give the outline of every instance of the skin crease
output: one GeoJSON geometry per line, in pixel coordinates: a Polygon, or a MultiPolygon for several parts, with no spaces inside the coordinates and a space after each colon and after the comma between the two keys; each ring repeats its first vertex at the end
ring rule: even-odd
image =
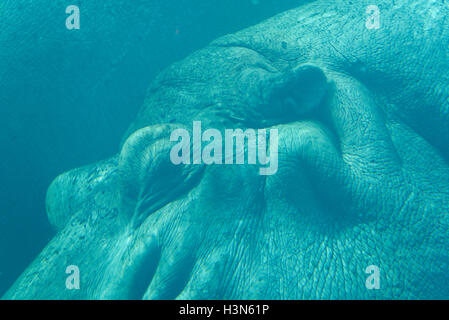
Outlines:
{"type": "Polygon", "coordinates": [[[443,142],[448,142],[448,6],[438,1],[377,1],[381,12],[381,29],[371,30],[365,27],[365,10],[371,1],[336,2],[318,1],[281,14],[261,24],[215,41],[208,47],[169,68],[154,81],[139,115],[123,139],[121,152],[117,157],[63,174],[54,181],[47,194],[47,209],[50,221],[59,232],[3,298],[10,299],[36,298],[75,299],[413,299],[449,297],[449,217],[449,160],[447,147],[443,142]],[[170,133],[178,127],[190,128],[193,120],[202,120],[203,128],[275,128],[279,130],[279,170],[274,176],[259,176],[257,166],[174,166],[169,161],[170,133]],[[66,290],[64,269],[69,265],[80,266],[81,290],[66,290]],[[367,290],[365,268],[371,265],[379,266],[381,273],[380,290],[367,290]]]}
{"type": "Polygon", "coordinates": [[[69,1],[63,0],[18,0],[8,1],[0,1],[0,106],[0,144],[2,148],[0,175],[0,192],[3,196],[0,200],[0,229],[0,291],[0,298],[55,234],[47,220],[45,209],[45,193],[52,180],[59,174],[73,168],[109,157],[120,151],[119,141],[142,105],[150,81],[170,64],[205,46],[211,41],[224,34],[231,33],[260,22],[275,14],[302,4],[305,0],[266,0],[256,5],[250,0],[115,0],[108,3],[96,0],[69,1]],[[66,30],[66,8],[70,5],[78,5],[80,9],[80,30],[66,30]]]}

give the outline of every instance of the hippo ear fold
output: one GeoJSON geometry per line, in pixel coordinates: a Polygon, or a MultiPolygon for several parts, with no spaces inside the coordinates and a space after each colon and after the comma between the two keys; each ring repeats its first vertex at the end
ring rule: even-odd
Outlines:
{"type": "MultiPolygon", "coordinates": [[[[121,183],[121,193],[122,211],[127,223],[131,223],[133,227],[140,225],[146,217],[188,192],[200,181],[203,170],[202,165],[185,165],[190,162],[180,163],[173,161],[172,156],[174,143],[170,141],[172,133],[178,131],[189,132],[180,125],[172,124],[163,124],[148,127],[138,130],[128,138],[123,147],[119,157],[119,168],[121,183]]],[[[190,159],[190,141],[183,141],[179,144],[184,144],[185,149],[178,151],[187,153],[190,159]]]]}
{"type": "Polygon", "coordinates": [[[52,182],[47,191],[46,200],[46,208],[49,221],[55,231],[60,231],[74,218],[85,221],[94,214],[92,208],[103,208],[103,214],[106,216],[112,216],[117,204],[115,201],[116,195],[114,192],[117,179],[116,169],[117,159],[115,157],[103,161],[80,168],[74,169],[60,175],[52,182]],[[94,196],[101,193],[102,197],[94,196]]]}
{"type": "Polygon", "coordinates": [[[280,77],[278,77],[270,82],[270,87],[267,91],[268,95],[267,104],[268,112],[272,115],[292,120],[296,120],[296,118],[304,116],[312,112],[320,105],[329,89],[328,81],[324,72],[320,67],[310,64],[304,64],[296,67],[280,77]]]}

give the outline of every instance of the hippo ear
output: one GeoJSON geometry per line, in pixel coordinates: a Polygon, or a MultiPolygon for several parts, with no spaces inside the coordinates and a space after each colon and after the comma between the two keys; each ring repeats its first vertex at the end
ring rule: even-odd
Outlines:
{"type": "Polygon", "coordinates": [[[269,114],[288,119],[293,120],[313,112],[322,101],[329,88],[327,79],[322,69],[317,66],[310,64],[304,64],[298,66],[280,77],[270,80],[266,91],[268,95],[266,107],[269,114]]]}
{"type": "Polygon", "coordinates": [[[98,220],[91,217],[97,215],[96,211],[101,207],[102,217],[113,216],[115,210],[119,204],[117,202],[116,185],[118,178],[116,170],[117,162],[117,156],[106,160],[69,171],[58,176],[51,184],[48,189],[46,197],[46,209],[49,221],[55,231],[61,231],[73,218],[85,221],[90,218],[92,222],[98,220]],[[102,197],[94,196],[101,193],[102,197]]]}
{"type": "MultiPolygon", "coordinates": [[[[177,163],[171,159],[173,152],[172,148],[175,144],[169,141],[173,132],[179,131],[188,132],[181,125],[169,124],[161,124],[148,127],[138,130],[128,138],[123,147],[119,157],[119,168],[121,184],[121,198],[123,217],[134,227],[140,225],[144,219],[170,202],[174,201],[182,195],[191,190],[200,180],[204,168],[200,165],[186,165],[186,163],[177,163]]],[[[190,141],[187,141],[185,152],[190,156],[190,141]]]]}

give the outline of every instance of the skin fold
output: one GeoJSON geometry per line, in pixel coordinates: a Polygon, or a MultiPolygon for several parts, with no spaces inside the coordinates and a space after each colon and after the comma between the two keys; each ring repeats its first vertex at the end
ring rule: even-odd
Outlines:
{"type": "Polygon", "coordinates": [[[449,297],[449,101],[449,6],[441,1],[403,1],[375,1],[381,12],[381,28],[376,30],[366,28],[366,8],[373,1],[317,1],[283,13],[251,28],[221,38],[162,72],[151,85],[144,105],[122,141],[120,154],[108,160],[68,172],[55,179],[47,193],[47,211],[51,223],[59,232],[5,295],[5,299],[422,299],[449,297]],[[177,128],[191,129],[192,121],[202,121],[203,128],[276,128],[279,133],[279,169],[275,175],[262,176],[255,165],[173,165],[170,161],[170,133],[177,128]],[[79,266],[81,281],[80,290],[67,290],[65,269],[70,265],[79,266]],[[371,265],[379,266],[380,289],[367,290],[365,269],[371,265]]]}

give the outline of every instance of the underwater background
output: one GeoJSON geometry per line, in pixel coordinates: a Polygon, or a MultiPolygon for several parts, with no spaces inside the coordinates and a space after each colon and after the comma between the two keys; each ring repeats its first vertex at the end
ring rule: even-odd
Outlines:
{"type": "Polygon", "coordinates": [[[157,73],[172,62],[179,60],[218,37],[257,23],[278,13],[307,2],[299,0],[137,0],[130,1],[62,0],[0,0],[0,260],[0,296],[5,292],[54,235],[48,222],[45,209],[46,190],[53,179],[62,172],[106,158],[118,152],[121,137],[143,103],[147,86],[157,73]],[[80,30],[68,30],[65,25],[67,16],[65,9],[70,5],[77,5],[82,12],[80,30]]]}

